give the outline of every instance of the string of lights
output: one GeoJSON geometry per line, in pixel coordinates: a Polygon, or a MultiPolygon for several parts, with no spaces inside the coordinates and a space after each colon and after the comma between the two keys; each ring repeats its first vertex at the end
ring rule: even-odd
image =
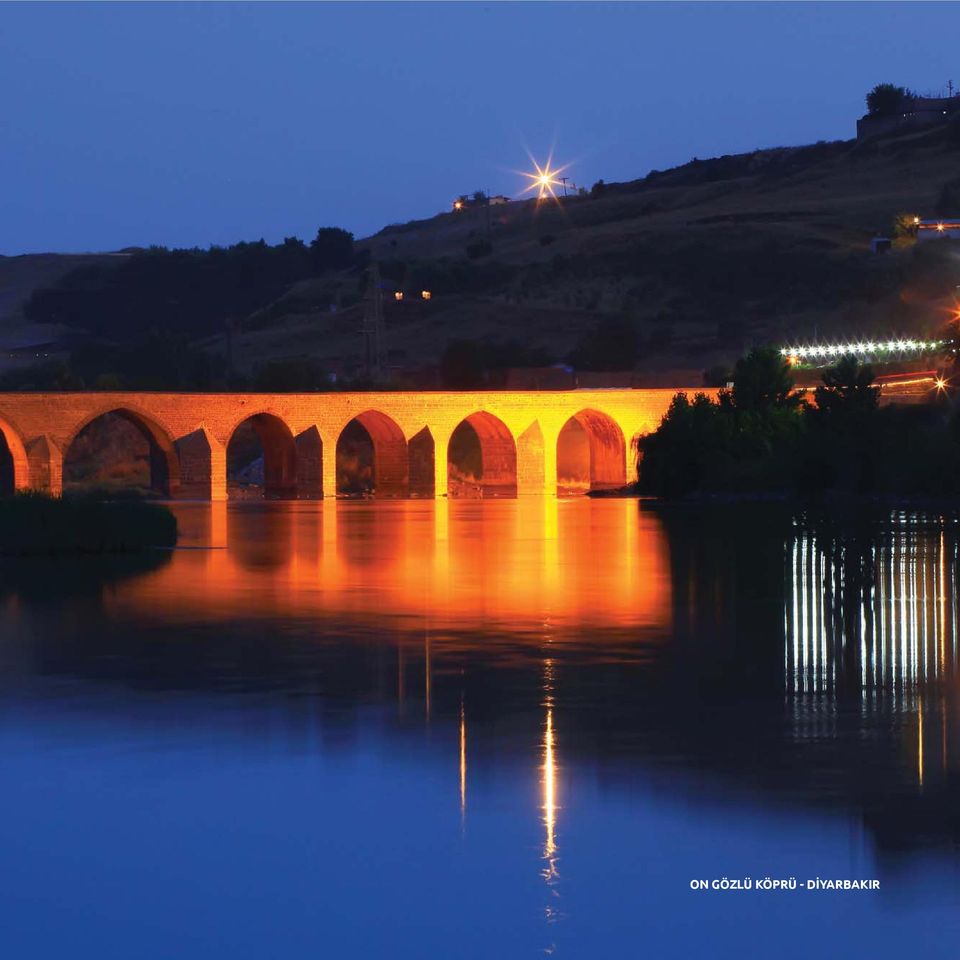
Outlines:
{"type": "Polygon", "coordinates": [[[954,340],[944,340],[890,339],[885,341],[859,341],[847,343],[795,345],[780,348],[780,354],[792,363],[796,363],[840,358],[845,356],[868,357],[874,356],[885,359],[891,359],[898,356],[917,356],[926,354],[943,352],[954,345],[954,340]]]}

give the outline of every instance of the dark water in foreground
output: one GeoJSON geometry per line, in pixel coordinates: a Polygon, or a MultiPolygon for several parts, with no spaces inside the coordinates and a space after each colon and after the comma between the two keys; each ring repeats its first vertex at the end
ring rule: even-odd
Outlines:
{"type": "Polygon", "coordinates": [[[545,501],[180,505],[185,549],[139,565],[21,564],[3,569],[0,596],[0,956],[13,958],[538,957],[899,956],[954,957],[960,925],[960,742],[958,738],[957,525],[934,517],[898,516],[839,528],[758,511],[654,515],[631,501],[545,501]],[[877,892],[693,892],[691,879],[879,879],[877,892]]]}

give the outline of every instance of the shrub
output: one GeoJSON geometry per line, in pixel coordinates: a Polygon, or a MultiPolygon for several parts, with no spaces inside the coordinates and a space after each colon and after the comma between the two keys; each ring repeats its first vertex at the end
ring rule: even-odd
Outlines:
{"type": "Polygon", "coordinates": [[[0,501],[0,554],[22,556],[34,555],[107,554],[134,552],[152,548],[167,548],[175,546],[177,539],[177,522],[171,511],[165,506],[138,501],[104,502],[89,500],[69,500],[56,498],[30,491],[0,501]]]}

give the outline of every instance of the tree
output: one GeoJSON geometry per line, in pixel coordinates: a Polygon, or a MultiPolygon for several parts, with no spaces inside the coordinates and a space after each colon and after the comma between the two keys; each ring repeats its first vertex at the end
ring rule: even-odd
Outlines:
{"type": "Polygon", "coordinates": [[[775,408],[795,408],[800,402],[800,395],[795,392],[789,366],[776,348],[755,348],[736,362],[733,375],[734,385],[731,398],[734,406],[738,411],[763,413],[775,408]]]}
{"type": "Polygon", "coordinates": [[[834,367],[825,371],[822,377],[823,385],[817,387],[815,392],[816,408],[821,419],[832,419],[859,420],[877,409],[879,402],[879,388],[874,385],[874,373],[870,366],[860,364],[855,357],[845,357],[834,367]]]}
{"type": "Polygon", "coordinates": [[[316,273],[322,273],[330,270],[343,269],[352,265],[354,257],[354,239],[352,233],[337,227],[320,227],[315,238],[310,245],[312,265],[316,273]]]}
{"type": "Polygon", "coordinates": [[[893,236],[898,239],[906,239],[915,238],[917,231],[917,227],[914,215],[906,212],[900,212],[895,215],[893,222],[893,236]]]}
{"type": "Polygon", "coordinates": [[[476,190],[472,195],[472,200],[475,205],[481,205],[487,203],[488,199],[487,194],[482,190],[476,190]]]}
{"type": "Polygon", "coordinates": [[[694,395],[692,402],[685,393],[678,393],[674,397],[658,429],[639,440],[639,484],[642,492],[668,498],[676,498],[712,489],[722,488],[728,475],[735,425],[729,411],[712,402],[702,392],[694,395]]]}
{"type": "Polygon", "coordinates": [[[888,421],[885,428],[878,405],[879,389],[873,385],[874,376],[870,367],[861,365],[854,357],[847,357],[823,374],[823,384],[815,390],[816,405],[807,410],[806,417],[810,425],[799,481],[801,488],[808,492],[835,490],[861,494],[875,490],[890,471],[884,465],[892,462],[885,449],[893,438],[890,430],[896,425],[888,421]]]}
{"type": "Polygon", "coordinates": [[[906,101],[914,96],[907,88],[889,83],[879,83],[866,96],[866,104],[869,115],[879,117],[892,115],[901,111],[906,101]]]}

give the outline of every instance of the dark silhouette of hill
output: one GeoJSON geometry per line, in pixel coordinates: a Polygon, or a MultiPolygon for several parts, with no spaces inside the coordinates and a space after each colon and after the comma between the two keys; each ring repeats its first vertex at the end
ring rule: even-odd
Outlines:
{"type": "Polygon", "coordinates": [[[581,369],[694,370],[727,365],[748,345],[800,338],[895,332],[920,336],[940,329],[949,317],[959,279],[955,246],[948,241],[918,246],[905,234],[885,256],[870,253],[870,238],[893,233],[897,215],[960,214],[960,122],[903,134],[700,159],[626,183],[597,183],[588,194],[545,203],[529,200],[494,206],[477,205],[385,229],[355,244],[351,256],[317,261],[317,250],[292,237],[275,246],[257,242],[211,251],[143,251],[116,263],[85,265],[32,292],[23,309],[33,323],[58,323],[85,336],[92,350],[73,347],[75,374],[87,384],[148,376],[130,366],[148,341],[157,357],[179,354],[182,369],[205,370],[198,387],[224,382],[230,352],[235,375],[255,384],[267,368],[272,389],[288,374],[299,382],[330,371],[347,380],[362,373],[361,325],[366,259],[377,261],[382,276],[387,364],[395,373],[442,368],[449,343],[483,342],[483,356],[572,362],[581,369]]]}

